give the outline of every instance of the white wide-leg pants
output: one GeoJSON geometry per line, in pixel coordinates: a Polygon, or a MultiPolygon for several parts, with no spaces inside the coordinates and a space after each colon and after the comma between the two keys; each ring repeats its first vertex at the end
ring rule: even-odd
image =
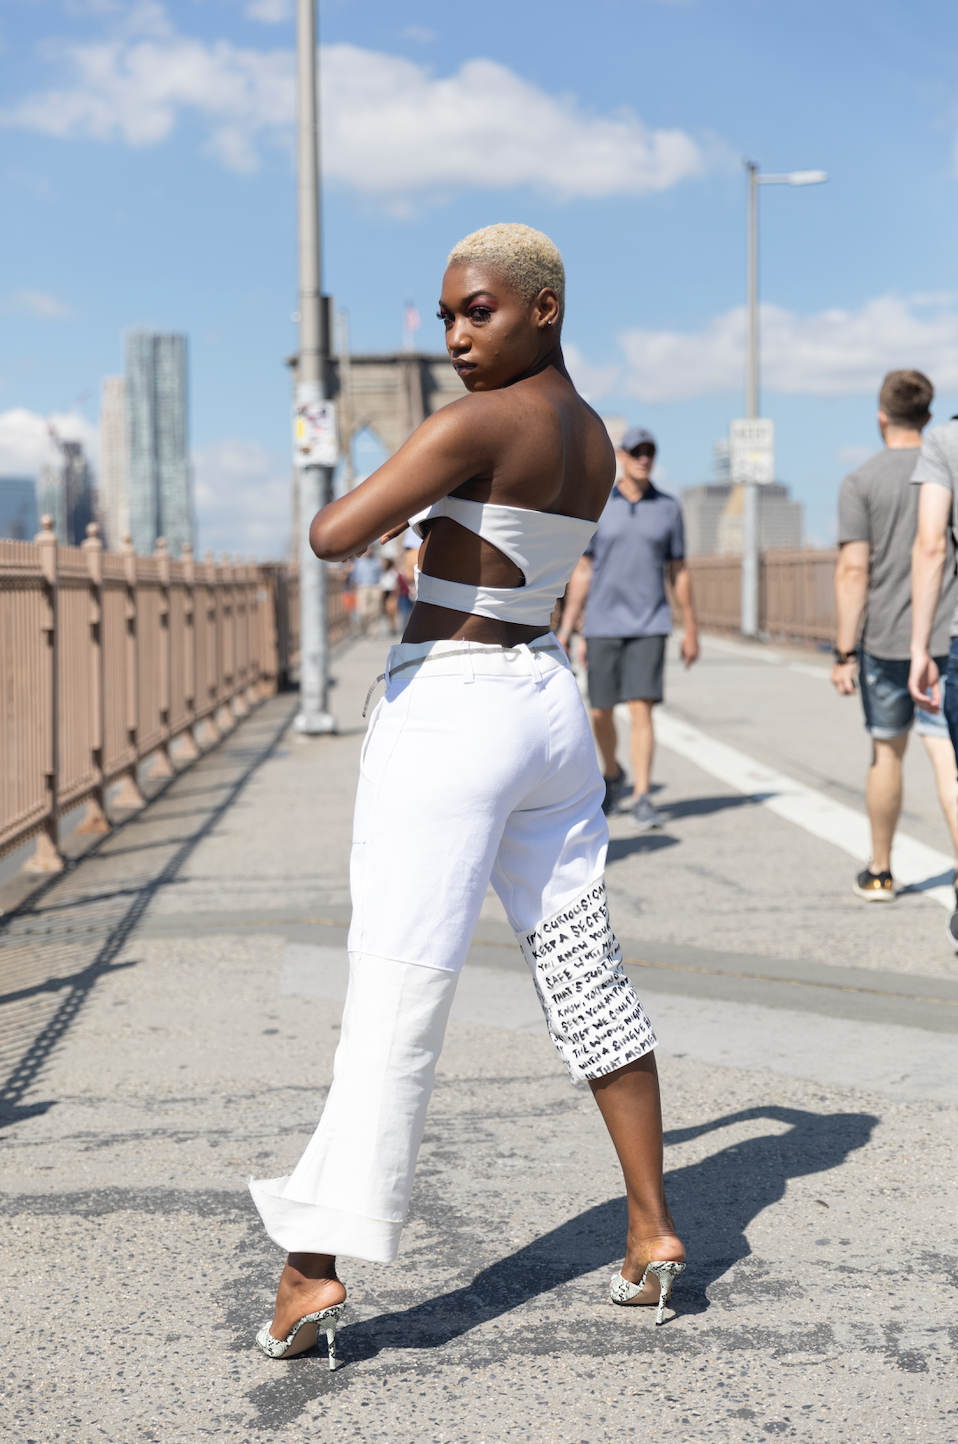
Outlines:
{"type": "Polygon", "coordinates": [[[350,980],[330,1093],[316,1132],[292,1176],[249,1184],[270,1238],[286,1250],[350,1255],[387,1263],[396,1257],[442,1041],[457,981],[490,879],[505,908],[533,977],[550,1035],[573,1080],[601,1077],[655,1048],[655,1035],[622,966],[621,952],[609,924],[603,876],[609,833],[600,807],[605,792],[585,711],[567,660],[551,636],[506,652],[460,641],[393,647],[388,658],[386,695],[374,711],[362,751],[351,860],[352,920],[349,934],[350,980]]]}

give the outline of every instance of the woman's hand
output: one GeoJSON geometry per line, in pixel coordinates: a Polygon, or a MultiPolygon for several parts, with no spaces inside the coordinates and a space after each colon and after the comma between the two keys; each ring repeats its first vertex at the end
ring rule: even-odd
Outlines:
{"type": "Polygon", "coordinates": [[[408,528],[409,525],[408,520],[404,522],[388,531],[378,539],[381,544],[385,544],[403,534],[408,528]]]}

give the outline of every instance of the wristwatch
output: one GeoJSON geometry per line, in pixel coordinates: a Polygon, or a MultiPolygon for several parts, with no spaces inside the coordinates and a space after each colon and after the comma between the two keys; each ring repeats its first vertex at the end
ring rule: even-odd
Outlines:
{"type": "Polygon", "coordinates": [[[836,647],[832,650],[835,658],[840,665],[844,665],[857,660],[857,650],[853,650],[849,652],[843,652],[836,647]]]}

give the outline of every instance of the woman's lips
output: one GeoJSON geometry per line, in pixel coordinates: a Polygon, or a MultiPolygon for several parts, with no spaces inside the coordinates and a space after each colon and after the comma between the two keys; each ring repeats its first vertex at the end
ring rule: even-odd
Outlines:
{"type": "Polygon", "coordinates": [[[468,375],[477,369],[476,364],[464,361],[457,361],[453,363],[454,368],[460,376],[468,375]]]}

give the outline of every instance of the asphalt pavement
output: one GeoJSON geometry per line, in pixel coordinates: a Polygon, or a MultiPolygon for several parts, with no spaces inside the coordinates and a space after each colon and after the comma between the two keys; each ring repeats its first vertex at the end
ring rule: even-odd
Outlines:
{"type": "MultiPolygon", "coordinates": [[[[958,973],[933,875],[884,908],[854,898],[850,851],[776,812],[772,794],[723,781],[709,751],[659,749],[655,775],[665,828],[643,837],[614,817],[608,875],[613,922],[660,1041],[669,1197],[690,1256],[666,1325],[608,1303],[608,1276],[621,1263],[625,1218],[621,1175],[588,1090],[571,1086],[545,1035],[531,983],[497,901],[490,893],[456,998],[399,1260],[392,1267],[342,1260],[350,1301],[336,1374],[316,1351],[284,1365],[254,1349],[254,1332],[268,1316],[282,1255],[263,1234],[244,1181],[289,1170],[312,1131],[328,1087],[344,992],[350,818],[367,686],[382,668],[385,638],[349,646],[335,661],[338,737],[303,740],[289,730],[296,698],[277,696],[5,924],[0,972],[6,1386],[2,1394],[11,1438],[26,1441],[350,1440],[410,1444],[520,1440],[580,1444],[669,1436],[678,1441],[957,1441],[954,1203],[958,973]]],[[[670,660],[662,735],[681,724],[861,817],[867,749],[855,702],[834,699],[820,658],[705,639],[703,662],[688,675],[670,660]]],[[[925,759],[910,749],[904,829],[927,850],[948,853],[925,759]]]]}

